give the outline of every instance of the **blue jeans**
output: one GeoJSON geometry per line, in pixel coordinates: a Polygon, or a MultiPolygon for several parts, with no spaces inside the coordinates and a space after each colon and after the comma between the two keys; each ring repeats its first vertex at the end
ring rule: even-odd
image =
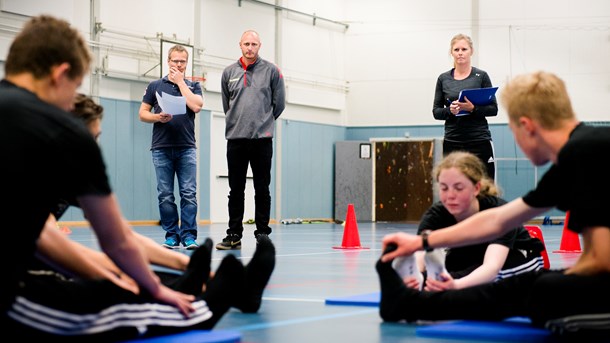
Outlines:
{"type": "Polygon", "coordinates": [[[228,198],[229,220],[229,227],[226,234],[234,234],[243,237],[243,220],[245,205],[245,190],[248,164],[252,170],[255,195],[255,220],[256,228],[254,235],[263,233],[268,235],[272,231],[268,224],[270,220],[271,197],[269,188],[271,179],[271,173],[273,149],[273,143],[271,138],[261,139],[233,139],[227,141],[227,152],[228,172],[230,191],[228,198]]]}
{"type": "Polygon", "coordinates": [[[197,156],[195,148],[164,148],[151,150],[157,179],[157,187],[161,227],[166,231],[165,238],[173,238],[180,242],[184,242],[187,238],[197,239],[197,201],[196,197],[197,181],[197,156]],[[176,176],[177,177],[180,197],[180,221],[179,218],[174,195],[174,182],[176,176]]]}

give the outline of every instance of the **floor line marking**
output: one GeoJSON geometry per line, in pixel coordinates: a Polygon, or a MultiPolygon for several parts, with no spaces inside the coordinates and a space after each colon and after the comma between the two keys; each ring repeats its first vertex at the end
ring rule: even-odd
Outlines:
{"type": "Polygon", "coordinates": [[[310,317],[306,318],[290,320],[279,321],[272,323],[257,324],[247,325],[239,327],[232,327],[231,330],[246,331],[265,329],[275,327],[299,324],[330,319],[333,319],[349,317],[378,312],[378,309],[365,309],[367,310],[353,311],[347,313],[343,313],[330,315],[310,317]]]}
{"type": "Polygon", "coordinates": [[[292,298],[272,297],[264,297],[261,299],[271,301],[284,301],[291,302],[289,301],[298,302],[304,302],[321,303],[325,303],[325,299],[317,299],[297,298],[292,298]]]}

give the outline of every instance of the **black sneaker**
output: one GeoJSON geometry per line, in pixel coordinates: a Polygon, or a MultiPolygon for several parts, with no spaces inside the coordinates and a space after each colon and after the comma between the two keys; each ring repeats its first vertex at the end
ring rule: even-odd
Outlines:
{"type": "Polygon", "coordinates": [[[216,249],[221,250],[237,250],[241,249],[241,239],[238,235],[234,234],[228,234],[226,238],[224,238],[221,242],[216,245],[216,249]]]}

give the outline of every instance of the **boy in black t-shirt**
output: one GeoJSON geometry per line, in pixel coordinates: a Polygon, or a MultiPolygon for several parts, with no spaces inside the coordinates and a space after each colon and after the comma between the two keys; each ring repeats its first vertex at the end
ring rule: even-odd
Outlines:
{"type": "MultiPolygon", "coordinates": [[[[0,209],[6,228],[2,236],[7,243],[0,251],[0,266],[4,277],[0,285],[0,324],[9,336],[17,334],[21,339],[63,336],[61,341],[115,341],[199,329],[211,329],[230,307],[232,295],[244,291],[238,288],[246,274],[243,265],[231,254],[224,259],[203,296],[194,296],[189,288],[198,292],[210,272],[200,272],[210,265],[205,249],[195,251],[202,262],[193,275],[193,280],[177,291],[161,284],[148,265],[146,256],[128,226],[109,184],[101,152],[96,142],[83,123],[66,112],[72,108],[77,89],[81,84],[92,60],[85,40],[66,21],[43,15],[30,19],[11,44],[5,64],[5,79],[0,81],[0,147],[0,158],[5,165],[0,170],[0,179],[5,182],[4,191],[8,200],[0,209]],[[125,274],[135,281],[138,290],[126,290],[106,280],[64,279],[55,274],[35,275],[28,273],[28,268],[33,260],[38,238],[51,212],[60,199],[75,199],[95,232],[101,248],[125,274]],[[58,164],[65,168],[50,168],[58,164]]],[[[69,248],[66,244],[42,256],[51,260],[69,248]]]]}

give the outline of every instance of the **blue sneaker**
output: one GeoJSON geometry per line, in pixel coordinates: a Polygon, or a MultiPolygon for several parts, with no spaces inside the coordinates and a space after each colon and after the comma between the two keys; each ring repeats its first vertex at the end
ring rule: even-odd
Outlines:
{"type": "Polygon", "coordinates": [[[183,244],[187,250],[193,250],[199,247],[199,246],[194,239],[190,238],[188,238],[184,240],[183,244]]]}
{"type": "Polygon", "coordinates": [[[175,238],[169,237],[171,238],[167,238],[165,242],[161,245],[164,247],[170,249],[175,249],[179,248],[179,243],[175,238]]]}

